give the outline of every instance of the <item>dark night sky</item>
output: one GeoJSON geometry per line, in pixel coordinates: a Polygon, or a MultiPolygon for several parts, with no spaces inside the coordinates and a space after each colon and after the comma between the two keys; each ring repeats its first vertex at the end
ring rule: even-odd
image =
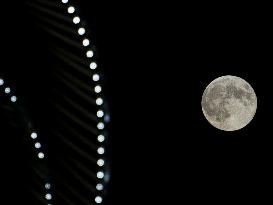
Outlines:
{"type": "Polygon", "coordinates": [[[242,201],[260,196],[257,187],[262,187],[269,173],[267,161],[271,155],[270,150],[271,141],[269,137],[270,121],[266,120],[270,113],[271,91],[269,70],[272,65],[270,48],[272,44],[271,37],[272,33],[268,25],[269,14],[258,8],[239,8],[239,6],[221,7],[217,9],[207,9],[201,5],[186,6],[166,4],[153,4],[149,5],[142,3],[136,5],[110,4],[104,2],[88,10],[86,6],[84,13],[89,13],[91,26],[95,28],[95,35],[108,80],[108,94],[112,115],[112,154],[113,172],[111,196],[114,201],[126,205],[132,200],[140,203],[144,201],[151,202],[168,201],[172,202],[177,200],[184,202],[188,200],[219,201],[233,200],[238,197],[242,201]],[[202,93],[208,83],[220,76],[229,74],[242,77],[252,85],[258,97],[258,111],[250,125],[240,131],[229,133],[217,130],[208,124],[202,114],[200,102],[202,93]]]}
{"type": "Polygon", "coordinates": [[[272,40],[270,16],[264,9],[243,7],[232,5],[213,9],[208,5],[173,5],[167,2],[150,4],[144,2],[132,3],[109,3],[105,1],[95,2],[87,0],[81,0],[81,12],[90,27],[91,37],[95,41],[99,54],[99,61],[105,72],[107,96],[112,118],[109,141],[111,150],[112,179],[109,186],[109,204],[131,204],[131,201],[141,204],[163,202],[173,205],[176,201],[183,202],[190,200],[222,204],[222,201],[233,201],[238,197],[240,201],[260,199],[260,192],[268,193],[264,187],[268,182],[271,170],[269,165],[271,153],[270,127],[271,123],[271,79],[270,70],[272,66],[271,56],[272,40]],[[239,76],[249,82],[256,92],[258,99],[258,107],[256,116],[246,128],[233,133],[220,131],[210,126],[202,115],[201,104],[202,93],[209,82],[218,77],[226,74],[239,76]]]}

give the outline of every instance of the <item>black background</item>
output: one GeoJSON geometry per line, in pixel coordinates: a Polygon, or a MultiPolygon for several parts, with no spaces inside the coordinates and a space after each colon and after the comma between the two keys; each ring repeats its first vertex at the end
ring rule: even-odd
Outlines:
{"type": "Polygon", "coordinates": [[[270,23],[270,14],[265,7],[250,5],[175,5],[168,3],[111,4],[104,2],[99,5],[87,2],[84,10],[95,33],[102,63],[107,74],[109,103],[112,113],[111,145],[112,149],[112,180],[110,184],[110,203],[128,204],[132,201],[140,203],[147,202],[153,203],[165,201],[169,203],[195,201],[222,203],[228,201],[240,201],[267,200],[268,194],[266,186],[270,180],[270,173],[271,141],[270,136],[271,94],[270,75],[272,47],[270,23]],[[234,75],[243,78],[253,86],[258,98],[258,109],[253,121],[244,129],[234,132],[223,132],[212,127],[203,116],[200,103],[202,94],[206,86],[214,79],[223,75],[234,75]]]}
{"type": "MultiPolygon", "coordinates": [[[[99,63],[103,66],[107,82],[106,91],[112,118],[109,141],[111,150],[112,177],[109,186],[108,204],[129,204],[133,202],[144,203],[166,202],[170,204],[189,201],[215,202],[219,204],[225,201],[233,201],[237,198],[241,201],[251,201],[255,199],[267,199],[271,177],[270,171],[271,143],[270,134],[271,118],[271,77],[270,70],[272,66],[271,15],[265,8],[254,5],[183,5],[179,4],[175,5],[170,2],[160,3],[109,3],[105,1],[96,2],[84,0],[79,3],[82,14],[87,21],[100,55],[99,63]],[[223,75],[236,75],[248,81],[256,92],[258,99],[258,109],[253,121],[244,129],[234,132],[223,132],[212,127],[203,116],[201,108],[201,96],[206,86],[214,79],[223,75]]],[[[31,89],[32,81],[24,84],[31,89]]],[[[29,76],[36,76],[32,74],[20,71],[29,76]]],[[[37,54],[37,62],[41,56],[37,54]]],[[[34,40],[40,42],[38,37],[34,40]]],[[[21,33],[18,28],[17,34],[21,33]]]]}

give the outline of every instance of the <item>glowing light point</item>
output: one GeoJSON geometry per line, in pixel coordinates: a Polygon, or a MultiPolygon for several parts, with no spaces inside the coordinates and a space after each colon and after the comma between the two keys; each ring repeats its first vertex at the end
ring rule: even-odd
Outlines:
{"type": "Polygon", "coordinates": [[[97,117],[102,118],[104,116],[104,112],[101,110],[100,109],[97,113],[97,117]]]}
{"type": "MultiPolygon", "coordinates": [[[[85,33],[85,29],[83,28],[79,28],[78,31],[79,36],[80,35],[84,35],[85,33]]],[[[88,43],[88,45],[89,45],[89,44],[88,43]]]]}
{"type": "Polygon", "coordinates": [[[97,64],[95,62],[91,62],[93,63],[90,63],[90,69],[95,70],[97,68],[97,64]]]}
{"type": "Polygon", "coordinates": [[[51,200],[52,199],[52,195],[50,194],[46,194],[45,198],[48,200],[51,200]]]}
{"type": "Polygon", "coordinates": [[[80,18],[77,16],[73,18],[73,23],[75,24],[79,24],[80,22],[80,18]]]}
{"type": "Polygon", "coordinates": [[[98,191],[102,191],[103,189],[104,188],[102,184],[98,184],[97,183],[96,188],[98,191]]]}
{"type": "Polygon", "coordinates": [[[46,182],[45,187],[47,190],[51,189],[51,184],[50,183],[47,183],[46,182]]]}
{"type": "Polygon", "coordinates": [[[5,93],[8,94],[12,91],[11,90],[8,86],[6,89],[5,87],[5,93]]]}
{"type": "Polygon", "coordinates": [[[105,140],[105,136],[103,135],[99,135],[98,138],[97,138],[99,142],[104,142],[105,140]]]}
{"type": "Polygon", "coordinates": [[[97,98],[96,101],[97,106],[98,105],[102,105],[103,103],[103,99],[101,98],[97,98]]]}
{"type": "Polygon", "coordinates": [[[104,178],[104,173],[101,171],[100,170],[97,174],[97,178],[102,179],[104,178]]]}
{"type": "Polygon", "coordinates": [[[98,148],[97,152],[99,153],[97,154],[103,155],[105,153],[105,149],[103,147],[99,147],[101,148],[98,148]]]}
{"type": "Polygon", "coordinates": [[[39,149],[40,147],[41,149],[41,143],[37,142],[36,144],[35,142],[35,148],[39,149]]]}
{"type": "Polygon", "coordinates": [[[16,96],[12,96],[11,98],[11,102],[16,102],[17,101],[17,97],[16,96]]]}
{"type": "Polygon", "coordinates": [[[89,58],[92,58],[94,56],[94,52],[91,50],[90,50],[86,52],[86,56],[89,58]]]}
{"type": "Polygon", "coordinates": [[[90,43],[89,39],[84,39],[83,42],[83,46],[85,46],[85,47],[89,45],[90,43]]]}
{"type": "Polygon", "coordinates": [[[33,132],[31,135],[32,140],[33,139],[36,139],[37,137],[37,133],[33,132]]]}
{"type": "Polygon", "coordinates": [[[98,74],[94,74],[92,77],[93,81],[97,82],[98,81],[100,80],[100,76],[98,74]]]}
{"type": "Polygon", "coordinates": [[[71,5],[68,9],[68,13],[71,14],[75,12],[75,8],[72,6],[71,5]]]}
{"type": "Polygon", "coordinates": [[[45,153],[41,152],[39,153],[38,154],[38,158],[43,159],[44,158],[44,154],[45,153]]]}
{"type": "Polygon", "coordinates": [[[101,86],[98,85],[94,87],[96,88],[94,89],[96,93],[100,93],[102,90],[101,86]]]}
{"type": "Polygon", "coordinates": [[[95,201],[97,204],[101,204],[103,201],[102,197],[98,196],[95,198],[95,201]]]}
{"type": "Polygon", "coordinates": [[[105,125],[103,124],[105,123],[99,122],[97,126],[98,129],[100,130],[104,129],[105,125]]]}
{"type": "Polygon", "coordinates": [[[104,167],[105,161],[103,159],[99,159],[97,162],[98,166],[102,167],[103,165],[104,167]]]}

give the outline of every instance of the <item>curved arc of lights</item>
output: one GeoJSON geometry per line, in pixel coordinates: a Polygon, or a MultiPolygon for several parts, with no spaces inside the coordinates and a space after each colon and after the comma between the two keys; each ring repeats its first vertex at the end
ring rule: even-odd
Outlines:
{"type": "Polygon", "coordinates": [[[80,25],[82,20],[79,15],[76,15],[76,8],[70,4],[71,0],[60,0],[63,4],[67,5],[67,13],[72,16],[72,23],[78,26],[78,28],[76,31],[77,35],[83,37],[82,41],[82,45],[86,50],[86,57],[90,61],[88,69],[92,71],[92,81],[97,84],[94,87],[94,91],[96,94],[96,100],[97,112],[96,114],[99,121],[97,127],[99,133],[97,137],[97,141],[101,144],[97,149],[98,158],[97,163],[98,168],[97,177],[99,181],[96,186],[96,189],[98,192],[94,200],[97,204],[101,204],[103,202],[103,198],[102,194],[104,189],[104,182],[107,181],[107,176],[105,173],[105,159],[103,159],[105,152],[105,148],[103,145],[105,141],[105,134],[104,136],[105,125],[109,120],[109,115],[107,115],[103,107],[104,103],[104,100],[102,96],[102,87],[100,83],[101,77],[97,71],[98,66],[95,60],[93,60],[94,56],[94,51],[89,48],[91,42],[89,38],[85,37],[86,32],[86,28],[80,25]]]}
{"type": "MultiPolygon", "coordinates": [[[[38,132],[31,128],[28,128],[29,136],[32,139],[35,150],[37,154],[36,158],[37,157],[40,160],[44,160],[46,157],[46,155],[43,149],[42,143],[40,142],[38,132]]],[[[2,87],[4,91],[5,96],[7,96],[12,104],[15,106],[19,99],[17,97],[13,92],[11,88],[5,83],[4,79],[0,78],[0,88],[2,87]]],[[[46,178],[46,183],[44,184],[45,192],[45,196],[44,196],[47,201],[51,201],[52,197],[51,190],[51,183],[46,178]]],[[[28,121],[29,122],[30,122],[29,118],[28,121]]]]}

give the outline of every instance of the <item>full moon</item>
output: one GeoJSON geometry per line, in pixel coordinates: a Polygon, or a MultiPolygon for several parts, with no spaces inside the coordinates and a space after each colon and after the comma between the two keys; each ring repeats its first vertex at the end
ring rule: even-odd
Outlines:
{"type": "Polygon", "coordinates": [[[257,106],[257,98],[255,93],[253,89],[250,84],[243,79],[235,76],[227,75],[218,78],[212,81],[206,88],[203,94],[201,104],[203,113],[205,117],[212,126],[221,130],[228,131],[233,131],[241,129],[245,127],[253,118],[256,112],[257,106]]]}

